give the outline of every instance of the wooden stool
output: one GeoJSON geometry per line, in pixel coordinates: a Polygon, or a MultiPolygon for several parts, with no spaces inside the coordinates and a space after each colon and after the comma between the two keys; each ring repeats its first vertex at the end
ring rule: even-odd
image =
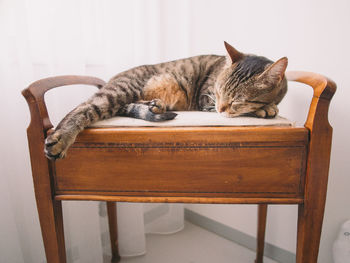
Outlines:
{"type": "Polygon", "coordinates": [[[328,109],[330,101],[336,90],[334,82],[318,74],[303,72],[287,72],[287,79],[304,83],[313,87],[314,92],[305,127],[230,127],[118,128],[87,128],[80,134],[70,149],[66,159],[52,162],[46,158],[43,151],[45,138],[52,130],[44,99],[45,92],[56,87],[75,84],[84,84],[102,87],[106,82],[96,78],[83,76],[63,76],[44,79],[35,82],[22,92],[28,102],[31,114],[31,121],[27,131],[36,199],[47,261],[49,263],[66,263],[66,258],[63,231],[62,200],[86,200],[107,201],[108,214],[113,258],[112,262],[119,262],[117,239],[116,202],[157,202],[227,204],[259,204],[258,223],[257,263],[262,262],[267,208],[267,204],[298,204],[297,263],[316,263],[317,259],[325,204],[331,146],[332,129],[328,121],[328,109]]]}

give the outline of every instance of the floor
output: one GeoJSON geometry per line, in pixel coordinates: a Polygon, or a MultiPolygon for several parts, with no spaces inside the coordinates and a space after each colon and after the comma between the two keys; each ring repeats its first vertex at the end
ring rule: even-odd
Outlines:
{"type": "MultiPolygon", "coordinates": [[[[137,257],[123,258],[120,263],[217,263],[254,263],[255,257],[255,253],[239,245],[227,240],[186,221],[184,230],[172,235],[147,235],[146,241],[147,251],[146,255],[137,257]]],[[[277,263],[277,262],[267,258],[265,258],[263,263],[277,263]]]]}

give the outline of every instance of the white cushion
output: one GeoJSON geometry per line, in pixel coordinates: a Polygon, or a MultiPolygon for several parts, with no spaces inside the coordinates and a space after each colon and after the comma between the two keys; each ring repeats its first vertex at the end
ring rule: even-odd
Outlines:
{"type": "Polygon", "coordinates": [[[222,116],[215,112],[187,111],[182,111],[180,112],[175,112],[178,114],[175,119],[162,122],[151,122],[143,120],[133,118],[125,117],[120,117],[120,116],[105,120],[99,121],[91,125],[90,127],[133,127],[137,126],[144,127],[146,126],[151,127],[161,127],[184,126],[294,126],[294,122],[282,117],[278,116],[275,118],[270,119],[266,119],[250,117],[242,117],[226,118],[222,116]]]}

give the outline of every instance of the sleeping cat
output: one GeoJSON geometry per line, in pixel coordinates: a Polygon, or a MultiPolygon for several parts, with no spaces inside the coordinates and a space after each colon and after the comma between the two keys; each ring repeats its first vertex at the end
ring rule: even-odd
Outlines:
{"type": "Polygon", "coordinates": [[[248,115],[263,118],[274,118],[278,112],[277,104],[281,101],[287,90],[287,82],[284,76],[288,61],[286,57],[280,59],[274,63],[265,57],[243,54],[225,42],[227,56],[205,55],[187,58],[159,64],[139,66],[116,75],[103,87],[88,100],[77,107],[67,115],[58,125],[53,133],[47,137],[45,144],[45,153],[48,158],[53,159],[63,158],[66,154],[68,148],[74,141],[79,132],[94,122],[118,115],[142,119],[149,121],[163,121],[175,118],[176,114],[168,111],[215,111],[227,117],[233,117],[243,115],[248,115]]]}

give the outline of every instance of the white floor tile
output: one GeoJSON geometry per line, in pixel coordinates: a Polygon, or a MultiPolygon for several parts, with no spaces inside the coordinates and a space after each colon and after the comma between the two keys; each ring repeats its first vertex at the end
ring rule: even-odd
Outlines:
{"type": "MultiPolygon", "coordinates": [[[[121,263],[254,263],[255,258],[255,254],[253,251],[227,240],[188,222],[186,222],[184,230],[172,235],[147,235],[146,240],[147,253],[143,256],[126,258],[122,258],[121,263]]],[[[267,258],[265,258],[263,263],[275,263],[277,262],[267,258]]]]}

